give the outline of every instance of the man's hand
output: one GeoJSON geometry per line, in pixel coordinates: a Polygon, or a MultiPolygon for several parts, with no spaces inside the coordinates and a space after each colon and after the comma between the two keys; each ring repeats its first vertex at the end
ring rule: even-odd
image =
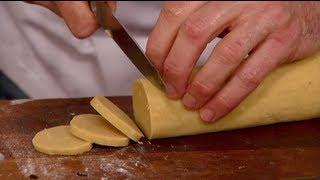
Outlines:
{"type": "Polygon", "coordinates": [[[147,54],[150,59],[161,75],[165,83],[168,96],[172,98],[181,98],[186,108],[199,109],[201,118],[206,121],[214,121],[224,116],[233,109],[258,86],[268,73],[281,64],[291,62],[309,55],[320,48],[320,3],[316,2],[166,2],[155,26],[149,37],[147,45],[147,54]],[[208,43],[219,35],[224,37],[217,45],[201,70],[190,80],[190,74],[196,62],[208,43]]]}
{"type": "MultiPolygon", "coordinates": [[[[29,1],[27,2],[39,5],[40,5],[49,9],[64,19],[65,22],[75,37],[80,38],[85,38],[89,36],[95,32],[98,29],[99,25],[97,20],[95,16],[89,7],[88,1],[77,1],[73,2],[61,1],[29,1]]],[[[115,9],[117,3],[113,2],[108,2],[111,8],[115,9]]]]}

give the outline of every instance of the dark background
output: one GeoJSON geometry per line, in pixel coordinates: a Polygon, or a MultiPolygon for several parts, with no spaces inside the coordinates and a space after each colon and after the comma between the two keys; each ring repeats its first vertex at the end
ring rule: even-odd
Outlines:
{"type": "Polygon", "coordinates": [[[4,74],[0,71],[0,99],[25,99],[30,97],[18,87],[15,83],[4,74]]]}

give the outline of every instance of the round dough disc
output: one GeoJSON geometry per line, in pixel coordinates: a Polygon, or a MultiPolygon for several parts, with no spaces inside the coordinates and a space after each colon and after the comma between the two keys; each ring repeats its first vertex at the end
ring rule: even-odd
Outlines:
{"type": "Polygon", "coordinates": [[[124,112],[111,101],[106,98],[102,96],[95,96],[90,102],[91,106],[103,117],[116,128],[128,137],[133,140],[137,142],[138,142],[141,137],[143,137],[142,133],[133,120],[124,112]]]}
{"type": "Polygon", "coordinates": [[[71,134],[69,126],[57,126],[52,128],[41,130],[43,131],[38,132],[32,140],[33,145],[36,150],[43,153],[48,154],[70,155],[74,155],[83,153],[84,152],[88,151],[92,148],[92,144],[76,137],[71,134]]]}
{"type": "Polygon", "coordinates": [[[118,146],[124,146],[128,145],[130,139],[110,124],[106,119],[99,115],[89,114],[83,114],[81,115],[76,116],[71,120],[70,124],[71,128],[71,133],[76,136],[89,142],[101,145],[113,146],[117,147],[118,146]]]}

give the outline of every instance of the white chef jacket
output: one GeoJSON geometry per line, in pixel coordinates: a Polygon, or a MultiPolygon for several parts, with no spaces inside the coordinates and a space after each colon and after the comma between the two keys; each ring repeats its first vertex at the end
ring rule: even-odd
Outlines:
{"type": "MultiPolygon", "coordinates": [[[[32,98],[58,98],[87,97],[97,95],[115,96],[130,95],[132,82],[136,79],[143,77],[111,38],[107,37],[101,29],[88,38],[81,40],[75,38],[64,23],[63,19],[57,16],[49,10],[39,6],[20,2],[1,2],[0,7],[0,70],[18,85],[27,94],[32,98]]],[[[136,40],[141,47],[145,50],[147,40],[147,36],[151,30],[161,10],[162,2],[118,2],[116,15],[136,40]]],[[[205,54],[200,58],[203,63],[208,53],[215,43],[211,43],[205,54]]]]}

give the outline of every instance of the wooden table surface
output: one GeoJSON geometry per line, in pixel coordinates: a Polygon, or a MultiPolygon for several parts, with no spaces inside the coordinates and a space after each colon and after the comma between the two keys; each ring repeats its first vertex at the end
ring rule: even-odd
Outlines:
{"type": "MultiPolygon", "coordinates": [[[[97,113],[89,105],[90,98],[82,99],[69,99],[0,101],[0,179],[17,179],[21,178],[32,179],[60,179],[64,178],[73,179],[159,179],[176,179],[180,178],[191,179],[196,177],[212,179],[218,178],[223,179],[237,178],[256,179],[271,179],[280,177],[291,179],[311,179],[320,177],[320,121],[314,120],[282,124],[225,132],[193,136],[155,140],[143,140],[141,144],[132,142],[128,147],[118,148],[96,146],[89,152],[75,156],[55,156],[42,154],[34,150],[31,141],[34,135],[42,129],[58,125],[68,124],[74,115],[86,113],[97,113]]],[[[131,97],[115,97],[110,99],[132,116],[131,97]]]]}

